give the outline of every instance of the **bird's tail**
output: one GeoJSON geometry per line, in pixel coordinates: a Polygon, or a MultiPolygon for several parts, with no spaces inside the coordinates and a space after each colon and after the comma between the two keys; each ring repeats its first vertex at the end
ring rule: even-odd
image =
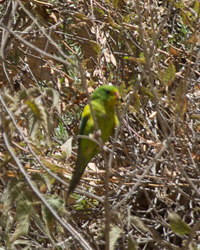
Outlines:
{"type": "Polygon", "coordinates": [[[77,159],[75,168],[73,172],[72,177],[70,181],[70,182],[67,194],[67,200],[70,195],[74,191],[78,184],[88,163],[89,161],[84,158],[86,157],[78,157],[77,159]]]}
{"type": "Polygon", "coordinates": [[[70,182],[67,194],[67,199],[73,191],[74,191],[80,180],[82,176],[83,172],[81,174],[75,167],[72,178],[70,182]]]}
{"type": "Polygon", "coordinates": [[[90,157],[86,157],[85,154],[78,153],[78,157],[76,161],[75,168],[73,172],[73,173],[69,186],[67,194],[67,200],[69,196],[73,191],[74,191],[80,180],[87,165],[92,158],[98,153],[98,149],[95,148],[94,150],[90,152],[90,157]]]}

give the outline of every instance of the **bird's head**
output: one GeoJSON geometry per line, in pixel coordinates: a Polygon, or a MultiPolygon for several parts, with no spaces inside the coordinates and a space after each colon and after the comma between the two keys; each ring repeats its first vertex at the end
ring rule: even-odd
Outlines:
{"type": "Polygon", "coordinates": [[[110,106],[115,106],[120,96],[119,93],[118,89],[115,86],[111,85],[103,85],[105,86],[100,86],[100,87],[96,89],[92,95],[91,100],[97,100],[97,99],[102,102],[110,106]]]}

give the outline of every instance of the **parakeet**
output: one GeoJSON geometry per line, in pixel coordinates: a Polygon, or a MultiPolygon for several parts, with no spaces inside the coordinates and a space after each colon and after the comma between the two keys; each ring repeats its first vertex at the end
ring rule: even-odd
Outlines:
{"type": "MultiPolygon", "coordinates": [[[[116,112],[116,103],[119,98],[119,94],[118,90],[115,86],[105,85],[97,88],[93,93],[91,97],[91,103],[96,119],[98,130],[100,130],[100,135],[104,144],[108,140],[109,136],[113,133],[114,127],[119,123],[116,112]]],[[[78,149],[77,158],[74,171],[70,182],[67,197],[74,191],[88,163],[99,151],[99,145],[90,139],[78,138],[78,149]]],[[[93,135],[95,131],[94,122],[93,118],[91,113],[89,104],[87,104],[83,111],[79,128],[79,135],[87,135],[85,136],[93,135]]]]}

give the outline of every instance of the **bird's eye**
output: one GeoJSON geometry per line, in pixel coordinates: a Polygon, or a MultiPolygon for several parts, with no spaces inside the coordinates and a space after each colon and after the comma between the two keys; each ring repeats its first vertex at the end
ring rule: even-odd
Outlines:
{"type": "Polygon", "coordinates": [[[110,90],[106,90],[104,91],[108,94],[110,94],[110,90]]]}

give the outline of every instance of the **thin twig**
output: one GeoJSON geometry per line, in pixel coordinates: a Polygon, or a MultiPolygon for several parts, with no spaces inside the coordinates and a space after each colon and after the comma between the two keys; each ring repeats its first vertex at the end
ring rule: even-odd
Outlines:
{"type": "MultiPolygon", "coordinates": [[[[2,104],[4,108],[8,114],[18,132],[23,139],[27,146],[30,151],[42,168],[51,176],[57,180],[65,186],[69,187],[69,184],[60,178],[55,174],[53,173],[46,167],[45,166],[36,154],[30,145],[30,144],[27,137],[25,137],[25,136],[20,129],[17,124],[13,115],[8,108],[1,94],[0,95],[0,101],[2,104]]],[[[77,189],[76,191],[82,194],[97,200],[102,203],[104,203],[104,200],[98,196],[83,190],[77,189]]]]}
{"type": "Polygon", "coordinates": [[[70,233],[85,250],[92,250],[92,249],[88,242],[73,228],[70,224],[65,221],[65,223],[63,220],[49,204],[33,183],[28,175],[25,170],[20,161],[18,157],[15,156],[14,151],[13,151],[9,142],[8,139],[6,132],[2,129],[2,134],[6,147],[13,159],[17,165],[20,171],[24,177],[31,189],[41,201],[45,206],[52,214],[56,220],[60,223],[60,225],[70,233]]]}
{"type": "Polygon", "coordinates": [[[111,215],[115,210],[117,210],[118,207],[122,206],[122,205],[125,201],[131,197],[134,192],[139,186],[141,182],[145,177],[148,172],[149,172],[156,162],[162,155],[169,146],[171,142],[169,139],[168,139],[163,142],[163,146],[161,150],[159,152],[154,158],[150,165],[146,168],[142,175],[138,178],[138,180],[131,190],[126,194],[124,198],[113,207],[111,211],[111,215]]]}

